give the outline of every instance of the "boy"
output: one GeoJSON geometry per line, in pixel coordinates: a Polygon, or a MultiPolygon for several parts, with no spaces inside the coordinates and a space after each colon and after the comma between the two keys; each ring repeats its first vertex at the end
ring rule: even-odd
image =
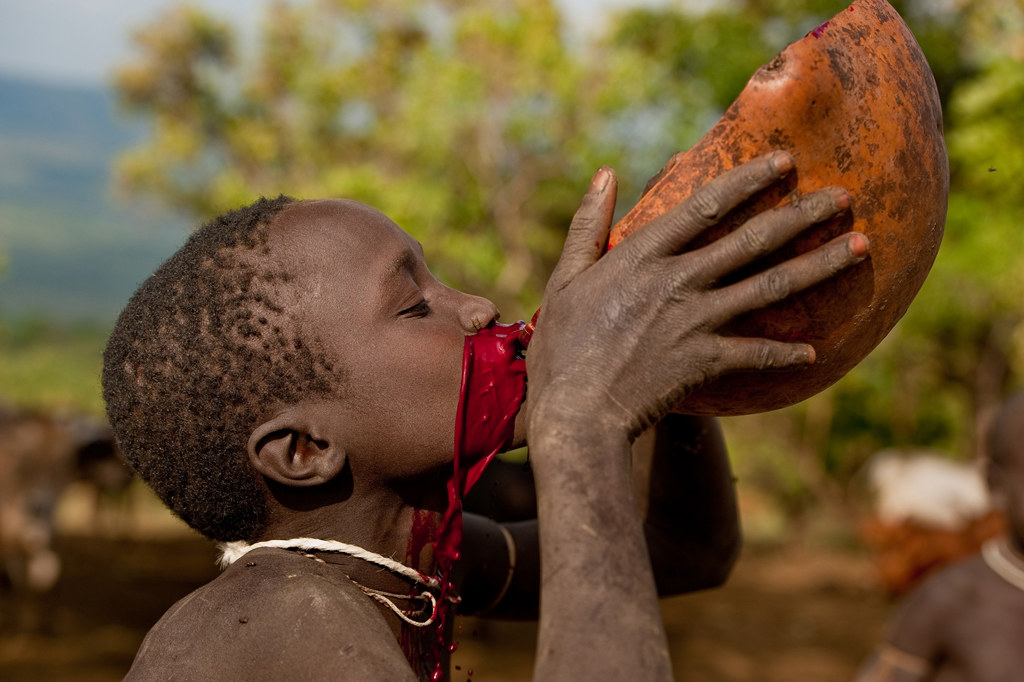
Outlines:
{"type": "MultiPolygon", "coordinates": [[[[867,256],[867,239],[854,232],[759,275],[716,288],[717,281],[850,205],[846,192],[832,187],[756,216],[732,234],[691,254],[682,252],[688,242],[746,198],[792,171],[792,157],[779,151],[726,173],[602,257],[615,205],[616,181],[610,169],[598,170],[570,227],[563,254],[550,279],[526,360],[529,382],[523,409],[499,407],[498,418],[514,417],[508,437],[484,438],[486,446],[462,452],[461,437],[490,418],[462,424],[471,343],[525,337],[525,330],[500,328],[493,303],[440,285],[427,269],[419,245],[381,213],[354,201],[263,201],[207,225],[148,280],[124,310],[105,353],[104,390],[109,415],[128,459],[177,514],[212,539],[237,542],[227,556],[236,559],[218,578],[180,601],[152,628],[137,657],[128,679],[252,679],[418,680],[446,678],[451,639],[450,609],[507,615],[534,610],[540,593],[537,680],[620,679],[671,680],[672,674],[651,563],[631,487],[631,444],[695,386],[726,371],[813,363],[810,346],[717,335],[723,322],[830,276],[867,256]],[[510,528],[459,511],[460,468],[473,469],[496,448],[529,443],[539,522],[510,528]]],[[[655,546],[673,533],[673,520],[654,517],[684,508],[664,482],[649,488],[647,525],[656,562],[679,557],[655,546]]],[[[498,351],[491,371],[499,388],[514,380],[519,361],[498,351]]]]}
{"type": "Polygon", "coordinates": [[[888,636],[858,678],[858,682],[1001,682],[1020,679],[1024,658],[1022,639],[1024,635],[1024,395],[1024,391],[1010,398],[1000,409],[990,429],[987,444],[987,480],[994,507],[1006,514],[1007,536],[986,542],[979,555],[950,566],[925,581],[907,600],[892,622],[888,636]]]}

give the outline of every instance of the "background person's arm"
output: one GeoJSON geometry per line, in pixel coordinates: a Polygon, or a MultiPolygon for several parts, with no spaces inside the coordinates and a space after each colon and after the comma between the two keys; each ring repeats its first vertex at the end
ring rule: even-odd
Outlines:
{"type": "Polygon", "coordinates": [[[725,443],[717,421],[711,418],[670,413],[640,437],[633,446],[633,472],[636,497],[643,511],[645,537],[659,595],[666,596],[721,586],[730,575],[741,546],[741,533],[734,480],[725,443]]]}
{"type": "MultiPolygon", "coordinates": [[[[671,413],[633,442],[632,474],[635,499],[644,519],[643,526],[659,597],[719,586],[725,581],[734,565],[741,541],[733,478],[724,441],[715,419],[671,413]]],[[[538,616],[540,568],[536,521],[536,497],[531,466],[512,462],[494,461],[465,500],[465,540],[462,557],[467,575],[462,587],[462,612],[502,619],[534,619],[538,616]],[[502,523],[514,544],[513,548],[497,523],[502,523]],[[510,560],[516,564],[510,574],[510,560]]]]}

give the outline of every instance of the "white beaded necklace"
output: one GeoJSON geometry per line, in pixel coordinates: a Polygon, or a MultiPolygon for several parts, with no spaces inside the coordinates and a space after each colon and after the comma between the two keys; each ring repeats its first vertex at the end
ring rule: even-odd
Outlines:
{"type": "MultiPolygon", "coordinates": [[[[295,538],[287,540],[270,540],[250,544],[243,541],[226,542],[219,545],[221,555],[218,562],[221,568],[226,568],[252,550],[266,547],[300,552],[309,557],[323,561],[307,552],[324,552],[345,554],[382,567],[420,586],[419,593],[410,596],[387,592],[364,586],[347,576],[349,580],[370,597],[389,608],[405,622],[416,627],[425,627],[432,624],[438,616],[437,599],[429,590],[441,588],[439,580],[424,574],[399,562],[356,546],[338,541],[309,538],[295,538]],[[431,613],[426,620],[414,620],[395,604],[391,599],[410,600],[421,600],[426,606],[423,611],[431,613]]],[[[458,602],[458,597],[449,596],[448,601],[458,602]]]]}
{"type": "Polygon", "coordinates": [[[988,567],[999,576],[1015,587],[1024,591],[1024,568],[1021,564],[1021,559],[1016,556],[1009,547],[1005,537],[989,539],[982,547],[982,557],[988,567]]]}

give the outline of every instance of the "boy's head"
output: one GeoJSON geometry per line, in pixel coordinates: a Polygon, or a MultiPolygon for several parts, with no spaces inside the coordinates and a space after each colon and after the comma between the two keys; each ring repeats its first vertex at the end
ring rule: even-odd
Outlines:
{"type": "Polygon", "coordinates": [[[136,292],[119,319],[105,353],[103,380],[108,413],[129,462],[172,510],[201,532],[217,540],[258,539],[266,527],[275,489],[307,487],[330,479],[345,465],[362,486],[413,477],[451,462],[464,337],[494,320],[498,313],[491,302],[446,288],[428,272],[419,245],[377,210],[345,200],[293,201],[283,197],[259,201],[205,225],[136,292]],[[295,456],[297,446],[316,460],[319,453],[332,453],[327,473],[295,456]]]}
{"type": "Polygon", "coordinates": [[[231,212],[203,226],[139,288],[120,316],[104,354],[103,388],[108,414],[128,461],[171,508],[188,523],[211,538],[226,540],[257,537],[266,517],[263,486],[245,458],[245,444],[254,423],[271,400],[296,400],[306,393],[329,395],[337,384],[338,371],[312,342],[303,337],[287,309],[295,295],[288,286],[296,274],[269,260],[269,225],[291,199],[280,196],[231,212]]]}
{"type": "Polygon", "coordinates": [[[1024,543],[1024,390],[1008,398],[999,409],[992,423],[987,435],[988,479],[995,503],[1005,511],[1012,533],[1024,543]]]}

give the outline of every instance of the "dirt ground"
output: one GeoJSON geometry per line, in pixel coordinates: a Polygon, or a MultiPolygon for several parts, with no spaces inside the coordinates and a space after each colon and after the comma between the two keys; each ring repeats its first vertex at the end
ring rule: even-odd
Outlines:
{"type": "MultiPolygon", "coordinates": [[[[795,680],[847,682],[879,636],[890,607],[876,585],[872,566],[866,554],[790,548],[769,550],[745,550],[729,583],[720,589],[664,601],[664,615],[679,681],[689,682],[791,682],[795,680]]],[[[102,682],[122,679],[146,630],[173,602],[215,574],[212,544],[200,539],[178,538],[153,541],[67,536],[58,538],[57,547],[65,567],[55,592],[41,601],[24,601],[0,591],[0,679],[9,682],[47,681],[102,682]]],[[[459,682],[508,682],[528,680],[535,632],[532,625],[489,622],[467,619],[459,623],[452,679],[459,682]]]]}

